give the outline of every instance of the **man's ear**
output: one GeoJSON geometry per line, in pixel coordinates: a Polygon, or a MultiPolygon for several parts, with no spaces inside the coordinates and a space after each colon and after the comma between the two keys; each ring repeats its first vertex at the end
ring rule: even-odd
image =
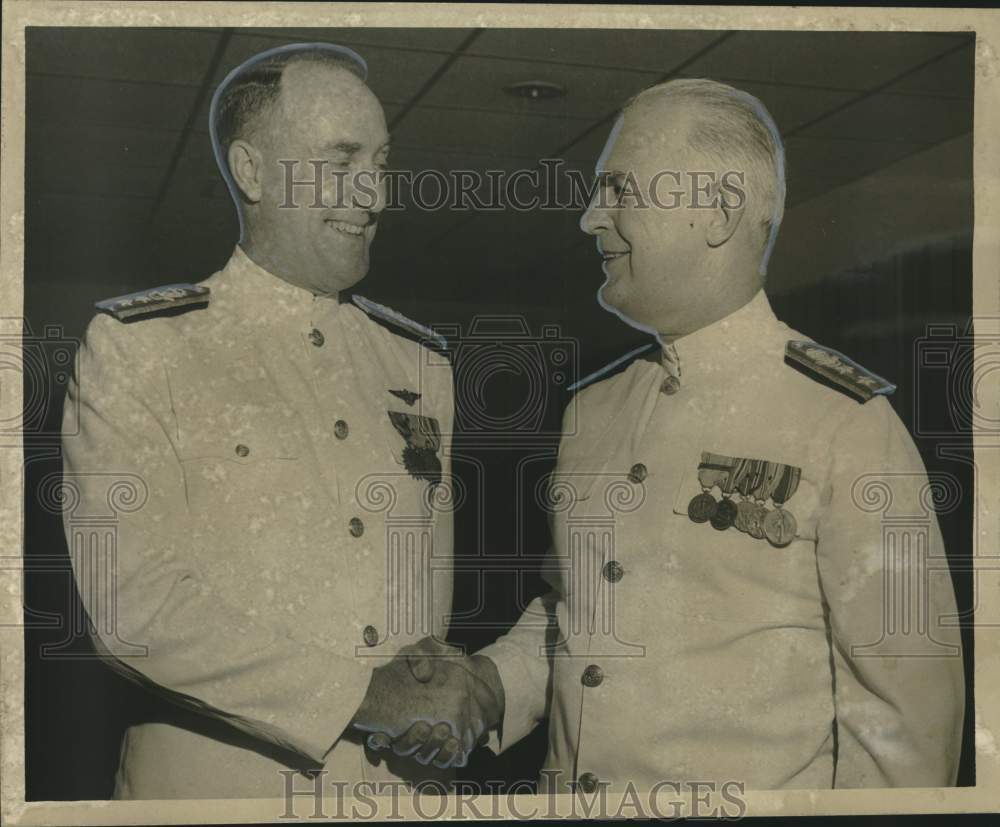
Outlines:
{"type": "Polygon", "coordinates": [[[258,203],[262,196],[262,187],[263,159],[259,150],[245,140],[237,139],[230,144],[227,158],[230,172],[238,188],[244,197],[251,203],[258,203]]]}
{"type": "Polygon", "coordinates": [[[715,200],[711,218],[706,229],[706,240],[709,246],[714,248],[723,245],[733,236],[742,219],[744,212],[742,200],[735,204],[729,202],[727,190],[715,184],[712,195],[715,200]]]}

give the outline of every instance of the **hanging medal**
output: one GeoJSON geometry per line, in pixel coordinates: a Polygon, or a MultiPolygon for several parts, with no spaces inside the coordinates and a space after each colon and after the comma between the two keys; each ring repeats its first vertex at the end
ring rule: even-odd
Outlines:
{"type": "Polygon", "coordinates": [[[764,511],[762,506],[754,500],[753,493],[761,485],[765,464],[757,460],[741,459],[737,468],[736,487],[741,496],[741,500],[737,505],[737,514],[734,524],[737,529],[757,539],[764,537],[763,526],[764,511]]]}
{"type": "Polygon", "coordinates": [[[702,460],[698,467],[698,476],[699,484],[702,488],[702,492],[691,499],[688,506],[688,516],[694,523],[703,523],[713,519],[718,509],[719,503],[711,493],[712,489],[723,482],[730,472],[730,466],[721,461],[726,459],[703,451],[702,460]]]}
{"type": "Polygon", "coordinates": [[[737,513],[737,506],[731,498],[734,488],[736,467],[735,460],[730,460],[725,478],[718,483],[722,493],[722,498],[719,502],[715,514],[709,519],[712,526],[715,530],[723,531],[733,526],[737,513]]]}
{"type": "Polygon", "coordinates": [[[794,539],[797,529],[797,522],[794,516],[781,506],[793,496],[798,487],[801,473],[799,468],[792,466],[783,466],[783,472],[771,494],[771,498],[775,505],[775,509],[768,514],[764,522],[764,528],[767,538],[772,545],[780,548],[788,545],[794,539]]]}
{"type": "Polygon", "coordinates": [[[759,539],[763,539],[767,534],[765,525],[771,513],[765,504],[770,500],[773,493],[781,479],[784,466],[779,463],[761,461],[762,469],[762,480],[755,493],[759,507],[759,539]]]}

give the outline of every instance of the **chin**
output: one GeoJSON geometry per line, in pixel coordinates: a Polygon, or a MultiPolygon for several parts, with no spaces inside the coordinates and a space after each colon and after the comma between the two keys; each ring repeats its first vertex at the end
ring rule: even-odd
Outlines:
{"type": "Polygon", "coordinates": [[[615,285],[605,282],[598,291],[597,298],[602,308],[617,316],[628,325],[644,332],[656,334],[656,330],[644,321],[641,305],[637,307],[633,306],[635,303],[615,289],[615,285]]]}
{"type": "Polygon", "coordinates": [[[337,268],[332,266],[328,269],[327,286],[331,292],[346,290],[354,286],[363,280],[368,275],[368,263],[366,260],[364,263],[354,267],[343,268],[341,261],[341,267],[337,268]]]}

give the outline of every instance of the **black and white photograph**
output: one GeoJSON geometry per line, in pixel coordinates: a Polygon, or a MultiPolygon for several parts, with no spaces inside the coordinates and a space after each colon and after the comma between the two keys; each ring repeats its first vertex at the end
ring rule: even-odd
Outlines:
{"type": "Polygon", "coordinates": [[[987,10],[604,7],[507,7],[317,4],[21,3],[4,23],[3,272],[0,362],[4,520],[3,803],[7,823],[50,824],[101,823],[392,818],[718,818],[787,814],[995,811],[1000,765],[996,679],[997,574],[1000,323],[997,284],[997,125],[1000,25],[987,10]]]}

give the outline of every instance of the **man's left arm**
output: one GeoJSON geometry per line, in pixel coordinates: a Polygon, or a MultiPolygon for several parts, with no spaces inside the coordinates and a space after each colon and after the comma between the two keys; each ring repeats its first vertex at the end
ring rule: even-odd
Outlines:
{"type": "Polygon", "coordinates": [[[911,438],[885,398],[877,397],[856,409],[839,428],[831,444],[830,499],[819,519],[817,555],[821,586],[828,607],[834,674],[834,699],[837,733],[836,787],[949,786],[955,784],[960,750],[964,700],[963,670],[954,593],[924,465],[911,438]]]}

